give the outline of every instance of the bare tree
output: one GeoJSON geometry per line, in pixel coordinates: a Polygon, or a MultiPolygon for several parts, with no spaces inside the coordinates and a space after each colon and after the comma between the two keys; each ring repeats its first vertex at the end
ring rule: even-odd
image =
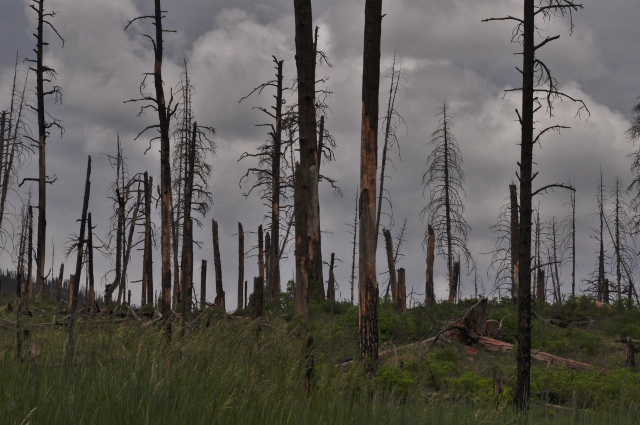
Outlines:
{"type": "Polygon", "coordinates": [[[356,194],[355,203],[354,218],[353,225],[349,224],[350,228],[349,233],[353,235],[352,250],[352,263],[351,267],[350,292],[350,301],[353,306],[354,302],[354,291],[355,279],[356,257],[357,238],[358,220],[358,191],[356,194]]]}
{"type": "Polygon", "coordinates": [[[376,190],[379,95],[382,16],[382,0],[365,0],[365,18],[363,64],[361,143],[360,169],[359,224],[359,276],[358,281],[359,291],[358,332],[359,354],[365,369],[370,372],[376,370],[378,359],[378,316],[377,312],[378,290],[376,271],[376,190]]]}
{"type": "Polygon", "coordinates": [[[38,178],[26,178],[22,181],[38,181],[38,217],[36,255],[36,284],[38,288],[44,287],[44,277],[46,234],[46,185],[52,183],[57,179],[48,177],[46,173],[46,142],[52,128],[56,128],[63,132],[60,122],[45,112],[45,100],[47,96],[54,96],[56,101],[61,101],[61,88],[55,85],[47,91],[45,84],[50,83],[55,79],[56,73],[54,69],[44,64],[44,49],[49,43],[45,41],[44,29],[47,25],[62,42],[64,48],[64,41],[49,19],[56,16],[56,12],[46,12],[44,6],[44,0],[31,0],[36,4],[29,7],[37,13],[36,47],[34,51],[37,59],[25,59],[31,64],[30,68],[36,75],[36,107],[30,106],[37,112],[38,134],[38,139],[30,138],[37,147],[39,171],[38,178]]]}
{"type": "Polygon", "coordinates": [[[566,127],[557,125],[548,127],[540,131],[534,137],[534,114],[546,105],[547,114],[552,115],[554,99],[567,99],[580,103],[579,114],[583,109],[588,111],[584,102],[558,90],[557,82],[546,65],[537,57],[537,52],[544,46],[561,36],[547,36],[537,44],[534,38],[542,33],[535,20],[548,20],[556,16],[570,16],[573,29],[572,13],[584,7],[573,0],[524,0],[522,17],[512,16],[488,19],[484,21],[506,21],[515,23],[512,39],[522,45],[523,66],[520,70],[522,77],[522,86],[507,91],[522,91],[522,111],[518,111],[518,118],[521,125],[521,157],[519,163],[520,195],[520,242],[518,309],[518,353],[517,380],[514,398],[518,409],[527,410],[529,406],[531,358],[531,252],[532,200],[534,195],[545,189],[532,190],[533,172],[533,146],[546,133],[553,130],[559,131],[566,127]]]}
{"type": "MultiPolygon", "coordinates": [[[[239,242],[238,255],[239,260],[238,273],[238,296],[237,309],[239,310],[243,308],[246,303],[247,302],[243,302],[243,293],[244,271],[244,259],[245,255],[244,248],[244,234],[242,225],[239,221],[238,226],[238,238],[239,242]]],[[[244,292],[246,293],[246,289],[244,292]]]]}
{"type": "Polygon", "coordinates": [[[569,199],[567,203],[571,210],[569,215],[564,219],[562,223],[564,238],[562,243],[566,249],[570,251],[570,256],[572,268],[571,296],[575,298],[576,294],[575,290],[576,284],[576,244],[575,240],[576,236],[576,199],[574,191],[569,191],[569,199]]]}
{"type": "MultiPolygon", "coordinates": [[[[440,119],[438,127],[433,133],[429,144],[434,147],[427,159],[427,170],[423,175],[423,196],[428,190],[430,199],[427,205],[422,209],[421,214],[434,229],[436,236],[436,248],[439,254],[446,259],[449,282],[449,302],[454,302],[456,297],[456,284],[453,271],[454,259],[460,255],[469,263],[471,256],[466,246],[468,234],[470,228],[463,216],[464,208],[462,201],[464,194],[463,186],[465,177],[461,167],[462,163],[462,155],[455,137],[451,131],[453,122],[445,102],[439,115],[440,119]]],[[[425,231],[425,243],[428,236],[425,231]]]]}
{"type": "Polygon", "coordinates": [[[162,314],[165,321],[165,334],[169,340],[171,336],[171,324],[169,320],[171,316],[171,267],[170,263],[171,257],[171,180],[170,139],[169,134],[171,120],[175,113],[177,106],[172,106],[173,96],[171,96],[168,105],[165,101],[164,84],[162,76],[163,48],[163,36],[165,32],[176,32],[163,29],[163,21],[166,12],[161,9],[161,0],[154,0],[154,14],[140,16],[129,21],[125,29],[129,28],[134,22],[142,20],[152,20],[155,30],[155,37],[145,35],[152,42],[155,59],[153,73],[146,73],[140,88],[140,98],[134,99],[129,102],[141,102],[145,103],[141,112],[148,108],[157,112],[159,120],[158,124],[151,125],[145,128],[136,138],[149,129],[155,129],[159,131],[159,136],[155,136],[152,140],[160,139],[161,173],[160,181],[161,201],[161,257],[162,314]],[[146,92],[146,78],[152,75],[155,91],[155,96],[150,93],[146,92]]]}

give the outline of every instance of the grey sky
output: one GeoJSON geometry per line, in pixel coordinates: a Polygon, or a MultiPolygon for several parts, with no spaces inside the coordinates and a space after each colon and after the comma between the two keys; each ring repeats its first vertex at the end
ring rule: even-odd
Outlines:
{"type": "MultiPolygon", "coordinates": [[[[515,111],[521,101],[517,94],[503,95],[503,90],[518,84],[518,45],[510,42],[512,25],[504,22],[480,23],[483,18],[522,13],[520,0],[397,0],[384,2],[382,73],[386,75],[395,51],[403,66],[406,89],[399,94],[396,107],[408,124],[399,134],[402,161],[396,152],[388,183],[396,223],[391,232],[395,237],[406,217],[409,235],[400,266],[407,268],[407,287],[424,293],[425,257],[421,244],[425,225],[418,216],[426,201],[422,196],[421,180],[428,151],[426,142],[436,127],[438,110],[446,100],[455,116],[455,133],[465,160],[466,187],[465,215],[472,228],[468,242],[488,291],[493,283],[486,275],[489,257],[480,254],[494,249],[490,228],[508,194],[508,184],[515,179],[519,134],[515,111]]],[[[144,155],[149,140],[132,141],[138,132],[156,119],[152,114],[137,118],[138,106],[122,102],[136,96],[142,73],[152,70],[153,59],[149,44],[140,35],[145,27],[136,25],[125,33],[126,20],[151,11],[151,0],[113,0],[106,2],[47,0],[47,7],[58,12],[53,22],[66,41],[64,46],[50,35],[46,61],[57,69],[64,97],[62,105],[48,104],[48,112],[64,121],[65,136],[52,135],[48,143],[48,170],[60,179],[49,189],[47,265],[49,269],[52,237],[56,246],[56,264],[61,260],[62,244],[77,228],[87,154],[94,158],[91,206],[98,235],[106,234],[111,207],[106,191],[114,175],[104,154],[114,154],[116,134],[120,134],[131,171],[159,174],[157,146],[144,155]]],[[[285,61],[285,79],[294,78],[293,2],[289,0],[248,1],[164,0],[171,27],[179,33],[167,35],[167,59],[164,65],[166,87],[175,87],[185,58],[198,94],[193,102],[199,123],[216,127],[218,148],[211,185],[215,203],[198,234],[203,248],[194,254],[197,268],[202,257],[212,262],[211,217],[219,221],[223,275],[228,307],[235,307],[237,274],[237,222],[241,220],[246,231],[255,231],[266,213],[257,196],[243,197],[237,183],[250,162],[236,163],[242,152],[253,150],[267,138],[263,128],[253,126],[265,120],[252,106],[268,106],[270,93],[238,103],[240,98],[273,75],[272,54],[285,61]]],[[[550,35],[560,34],[562,38],[541,51],[541,56],[554,72],[562,88],[587,102],[592,117],[575,118],[576,105],[559,103],[553,119],[544,119],[540,125],[559,123],[573,128],[545,138],[536,154],[538,185],[575,180],[578,192],[578,281],[592,270],[597,245],[591,237],[599,165],[609,186],[617,175],[630,182],[628,154],[634,149],[625,135],[640,86],[636,83],[640,60],[640,30],[635,22],[640,4],[633,0],[584,1],[585,10],[574,14],[575,29],[570,35],[568,19],[558,19],[544,25],[550,35]]],[[[318,76],[328,77],[330,111],[326,127],[335,135],[338,146],[336,163],[323,165],[325,173],[338,180],[345,197],[337,199],[329,186],[321,186],[321,214],[325,260],[334,252],[343,262],[335,269],[342,299],[348,297],[351,249],[347,223],[352,222],[359,163],[361,66],[364,0],[313,0],[315,22],[320,26],[320,45],[335,66],[318,68],[318,76]]],[[[34,17],[27,0],[5,0],[0,17],[0,102],[7,108],[15,53],[20,48],[20,59],[32,55],[34,17]]],[[[540,197],[543,220],[566,216],[565,193],[558,191],[540,197]]],[[[445,297],[445,261],[436,259],[437,297],[445,297]]],[[[139,280],[141,252],[137,253],[128,280],[139,280]]],[[[283,282],[292,277],[293,262],[282,263],[283,282]]],[[[256,273],[255,257],[247,259],[247,281],[256,273]]],[[[20,178],[34,175],[36,158],[21,171],[20,178]]],[[[381,111],[386,103],[389,79],[382,79],[381,111]]],[[[473,292],[470,277],[463,277],[464,294],[473,292]]],[[[378,254],[378,272],[387,269],[382,250],[378,254]]],[[[209,293],[213,298],[213,267],[209,266],[209,293]]],[[[570,272],[564,269],[564,291],[569,291],[570,272]]],[[[107,273],[109,262],[101,259],[98,273],[107,273]]],[[[156,282],[159,282],[159,252],[155,253],[156,282]]],[[[255,234],[247,236],[246,247],[256,244],[255,234]]],[[[0,257],[3,268],[11,264],[8,254],[0,257]]],[[[19,200],[14,194],[13,205],[18,208],[19,200]]],[[[19,191],[25,196],[28,184],[19,191]]]]}

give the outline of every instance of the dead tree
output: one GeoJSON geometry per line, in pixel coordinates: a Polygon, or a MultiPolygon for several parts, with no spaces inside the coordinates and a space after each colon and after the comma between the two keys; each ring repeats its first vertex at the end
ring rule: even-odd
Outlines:
{"type": "Polygon", "coordinates": [[[243,300],[243,293],[244,271],[244,234],[242,225],[239,221],[238,226],[238,238],[239,242],[238,255],[239,264],[238,269],[238,288],[237,309],[239,310],[246,306],[246,301],[243,300]]]}
{"type": "Polygon", "coordinates": [[[512,283],[511,288],[511,296],[514,303],[517,301],[518,280],[518,260],[519,252],[518,254],[519,243],[518,239],[519,235],[518,208],[517,189],[515,184],[509,185],[510,193],[510,231],[511,253],[511,279],[512,283]]]}
{"type": "Polygon", "coordinates": [[[261,280],[263,287],[264,285],[265,269],[264,255],[263,232],[263,228],[261,224],[258,229],[258,268],[259,276],[261,280]]]}
{"type": "Polygon", "coordinates": [[[352,253],[351,280],[350,278],[350,301],[353,306],[354,302],[354,292],[355,278],[356,256],[357,239],[358,219],[358,193],[356,193],[356,197],[354,215],[354,221],[352,226],[351,224],[351,233],[353,234],[352,253]]]}
{"type": "Polygon", "coordinates": [[[365,0],[365,18],[363,64],[361,140],[360,165],[359,228],[359,278],[358,335],[359,355],[366,371],[372,372],[376,369],[378,361],[378,289],[376,271],[376,190],[379,95],[382,16],[382,0],[365,0]]]}
{"type": "Polygon", "coordinates": [[[24,153],[31,151],[25,145],[22,139],[31,139],[25,135],[28,129],[24,123],[23,114],[23,110],[27,100],[26,95],[28,79],[29,69],[25,72],[24,82],[22,90],[18,91],[17,87],[18,65],[18,55],[16,52],[16,58],[11,96],[11,104],[2,135],[4,139],[0,151],[0,177],[2,182],[0,196],[0,231],[2,228],[2,224],[6,209],[7,197],[10,185],[18,171],[24,153]]]}
{"type": "Polygon", "coordinates": [[[152,244],[151,221],[151,203],[153,184],[153,179],[145,171],[144,176],[144,238],[143,261],[141,305],[144,307],[147,303],[147,302],[153,304],[153,280],[152,257],[152,244]]]}
{"type": "Polygon", "coordinates": [[[221,267],[220,252],[218,232],[218,223],[212,218],[212,232],[213,238],[214,260],[215,271],[216,281],[216,295],[215,299],[214,304],[223,311],[226,311],[225,304],[225,293],[223,289],[223,285],[221,267]]]}
{"type": "Polygon", "coordinates": [[[391,299],[394,304],[398,303],[398,283],[393,252],[392,240],[390,232],[388,229],[384,228],[383,230],[383,234],[385,242],[385,251],[386,249],[388,267],[390,283],[391,293],[391,299]]]}
{"type": "Polygon", "coordinates": [[[138,216],[139,209],[141,202],[141,193],[138,187],[138,193],[136,202],[134,206],[132,215],[129,221],[129,232],[123,254],[123,259],[122,272],[119,290],[118,300],[118,304],[121,304],[122,299],[123,299],[126,287],[127,275],[127,271],[131,256],[131,251],[133,247],[133,237],[135,232],[135,228],[138,216]]]}
{"type": "Polygon", "coordinates": [[[200,305],[200,309],[204,309],[207,303],[206,302],[206,285],[207,265],[207,261],[204,259],[202,259],[201,268],[201,284],[200,305]]]}
{"type": "Polygon", "coordinates": [[[89,155],[88,160],[84,196],[81,219],[80,231],[77,246],[77,255],[75,271],[75,282],[71,296],[72,302],[71,304],[66,356],[66,362],[69,363],[73,360],[74,342],[74,329],[77,306],[81,272],[83,260],[83,255],[85,232],[90,191],[91,158],[89,155]]]}
{"type": "Polygon", "coordinates": [[[407,298],[406,289],[406,276],[404,267],[397,270],[398,279],[397,300],[397,307],[398,311],[403,312],[407,310],[406,305],[407,298]]]}
{"type": "Polygon", "coordinates": [[[332,253],[329,268],[329,276],[327,288],[327,299],[334,302],[336,301],[335,288],[335,280],[334,271],[335,253],[332,253]]]}
{"type": "Polygon", "coordinates": [[[46,24],[62,42],[64,48],[64,41],[49,19],[55,17],[57,12],[46,12],[44,6],[44,0],[31,0],[36,4],[29,7],[37,13],[36,47],[34,51],[37,59],[25,59],[31,64],[30,68],[36,75],[36,107],[38,130],[38,139],[29,138],[36,144],[38,151],[38,161],[39,171],[38,178],[26,178],[22,181],[38,181],[38,217],[36,253],[36,284],[38,288],[44,288],[44,278],[46,235],[46,185],[53,183],[56,179],[46,175],[46,142],[52,127],[63,131],[59,120],[52,118],[45,110],[45,98],[52,95],[57,100],[61,99],[61,88],[55,85],[47,91],[44,83],[50,83],[55,79],[56,73],[54,69],[44,64],[44,49],[49,43],[45,41],[44,30],[46,24]]]}
{"type": "Polygon", "coordinates": [[[317,172],[318,162],[316,130],[315,83],[316,54],[313,35],[312,13],[311,0],[294,0],[296,60],[298,91],[298,125],[299,131],[300,165],[296,167],[294,191],[295,229],[296,247],[295,251],[296,263],[296,313],[308,318],[308,299],[309,282],[313,280],[321,282],[322,268],[318,229],[318,176],[317,172]]]}
{"type": "Polygon", "coordinates": [[[272,300],[271,294],[270,275],[270,259],[271,241],[269,232],[268,231],[265,233],[264,248],[265,275],[265,293],[266,291],[265,297],[267,302],[272,300]]]}
{"type": "Polygon", "coordinates": [[[60,301],[61,297],[62,288],[64,272],[64,263],[61,263],[59,275],[59,278],[57,284],[56,297],[56,301],[60,301]]]}
{"type": "Polygon", "coordinates": [[[515,22],[516,27],[511,37],[522,45],[523,66],[519,70],[522,75],[522,86],[507,91],[522,91],[522,110],[518,112],[518,118],[521,125],[521,155],[519,163],[520,195],[520,243],[518,307],[518,355],[517,380],[514,399],[519,410],[528,410],[530,394],[531,346],[531,251],[532,197],[546,188],[532,191],[533,171],[533,147],[543,134],[566,127],[556,125],[543,129],[534,137],[534,115],[536,111],[543,110],[543,103],[546,104],[546,110],[551,116],[554,100],[563,98],[578,102],[580,106],[579,112],[587,109],[583,102],[559,91],[557,87],[557,82],[552,76],[549,69],[537,56],[537,51],[550,42],[559,39],[559,35],[547,36],[537,44],[535,38],[536,34],[541,34],[536,25],[536,18],[546,20],[559,15],[572,17],[572,12],[582,9],[582,5],[572,0],[524,0],[523,17],[511,16],[484,20],[491,20],[515,22]]]}
{"type": "Polygon", "coordinates": [[[150,108],[158,113],[159,124],[147,126],[135,139],[151,128],[159,131],[159,136],[155,136],[152,140],[160,139],[161,175],[160,181],[161,203],[161,276],[162,298],[162,314],[165,321],[164,329],[166,337],[170,340],[171,334],[171,279],[171,207],[171,177],[170,144],[169,132],[171,119],[175,113],[176,107],[172,106],[173,96],[171,96],[169,102],[165,104],[164,83],[162,77],[163,47],[163,36],[165,32],[175,32],[163,29],[163,21],[166,12],[161,9],[161,0],[154,0],[155,9],[153,15],[140,16],[129,21],[125,29],[129,28],[135,21],[151,19],[155,30],[155,37],[147,36],[152,42],[155,58],[153,72],[146,74],[140,88],[140,98],[130,100],[129,102],[142,102],[146,104],[141,108],[150,108]],[[155,91],[155,96],[145,91],[146,77],[152,75],[155,91]]]}
{"type": "Polygon", "coordinates": [[[427,242],[426,277],[425,300],[425,304],[431,304],[435,303],[434,278],[434,270],[435,248],[435,241],[436,239],[435,232],[432,226],[429,224],[427,227],[427,242]]]}
{"type": "MultiPolygon", "coordinates": [[[[387,163],[390,161],[389,154],[394,145],[400,153],[400,147],[397,135],[397,131],[400,125],[405,121],[395,108],[395,103],[397,95],[398,89],[401,85],[402,77],[402,67],[400,64],[396,69],[396,61],[395,54],[390,76],[391,81],[390,85],[388,102],[386,114],[383,121],[384,129],[384,139],[382,153],[380,176],[380,182],[377,205],[376,226],[376,234],[379,234],[381,214],[382,214],[382,202],[385,197],[384,181],[386,176],[385,172],[387,163]]],[[[389,204],[391,204],[388,198],[386,198],[389,204]]]]}
{"type": "Polygon", "coordinates": [[[26,282],[26,289],[24,292],[26,296],[25,298],[32,298],[33,296],[32,264],[33,254],[33,207],[29,204],[28,211],[28,245],[27,256],[28,254],[27,268],[28,270],[26,282]]]}
{"type": "Polygon", "coordinates": [[[570,255],[572,268],[571,296],[576,297],[575,286],[576,280],[576,257],[575,250],[576,244],[575,240],[576,236],[575,230],[576,222],[576,200],[574,191],[570,191],[569,194],[570,197],[567,203],[571,209],[570,213],[563,221],[562,225],[564,237],[562,243],[566,249],[570,251],[570,255]]]}
{"type": "Polygon", "coordinates": [[[260,277],[254,277],[254,285],[253,292],[250,296],[249,302],[249,306],[251,310],[251,318],[255,320],[257,318],[263,316],[263,303],[264,287],[263,282],[260,277]]]}
{"type": "MultiPolygon", "coordinates": [[[[465,177],[461,167],[462,163],[462,155],[457,142],[451,131],[453,122],[445,102],[439,115],[440,119],[438,127],[433,133],[429,144],[434,147],[427,159],[427,170],[423,175],[423,197],[428,190],[430,197],[430,202],[421,210],[421,218],[426,218],[433,227],[436,234],[436,248],[439,254],[446,259],[449,282],[449,302],[454,302],[456,297],[455,284],[453,269],[455,257],[461,254],[467,264],[471,257],[466,245],[470,228],[463,216],[464,208],[462,201],[464,193],[463,185],[465,177]]],[[[425,231],[425,241],[428,236],[425,231]]]]}
{"type": "MultiPolygon", "coordinates": [[[[95,285],[94,276],[93,245],[93,237],[92,216],[90,211],[87,218],[88,234],[87,244],[88,262],[88,267],[89,289],[89,300],[90,306],[95,310],[96,308],[95,285]]],[[[61,267],[60,275],[62,276],[63,268],[61,267]]]]}

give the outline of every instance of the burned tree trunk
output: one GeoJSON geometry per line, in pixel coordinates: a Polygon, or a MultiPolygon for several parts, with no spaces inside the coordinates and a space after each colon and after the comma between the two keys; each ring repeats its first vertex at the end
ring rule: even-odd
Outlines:
{"type": "MultiPolygon", "coordinates": [[[[89,302],[91,307],[95,309],[96,307],[94,273],[93,250],[93,236],[92,217],[91,213],[88,213],[88,238],[87,242],[88,260],[88,266],[89,288],[89,302]]],[[[61,266],[61,271],[60,275],[62,275],[63,270],[61,266]]]]}
{"type": "Polygon", "coordinates": [[[428,225],[427,250],[427,256],[426,283],[425,300],[425,304],[431,304],[435,303],[434,282],[434,270],[435,248],[435,233],[433,227],[430,225],[428,225]]]}
{"type": "Polygon", "coordinates": [[[134,233],[141,200],[141,195],[139,190],[138,195],[129,226],[129,231],[126,248],[124,252],[123,264],[119,291],[118,302],[120,305],[121,299],[124,295],[128,266],[131,255],[132,246],[134,233]]]}
{"type": "Polygon", "coordinates": [[[358,332],[359,354],[366,370],[371,373],[377,367],[378,355],[378,317],[377,313],[378,293],[376,270],[376,186],[378,123],[379,113],[380,50],[382,19],[382,0],[365,0],[365,17],[363,67],[362,100],[361,144],[359,213],[360,217],[359,258],[359,299],[358,332]]]}
{"type": "Polygon", "coordinates": [[[329,268],[329,275],[327,291],[327,299],[334,302],[336,301],[335,288],[335,278],[334,273],[335,253],[332,253],[329,268]]]}
{"type": "Polygon", "coordinates": [[[513,302],[515,303],[517,299],[518,283],[519,271],[518,273],[519,241],[518,202],[516,184],[509,184],[510,196],[510,229],[511,251],[511,276],[512,280],[511,295],[513,302]]]}
{"type": "Polygon", "coordinates": [[[268,230],[265,235],[264,257],[265,267],[265,284],[266,300],[267,302],[271,301],[272,297],[271,298],[272,292],[270,278],[271,277],[270,270],[270,261],[271,243],[271,239],[268,230]]]}
{"type": "Polygon", "coordinates": [[[263,305],[264,287],[262,279],[259,277],[254,277],[254,285],[253,292],[250,297],[250,301],[249,302],[251,310],[251,318],[255,319],[263,315],[263,305]]]}
{"type": "Polygon", "coordinates": [[[398,311],[403,312],[407,310],[406,305],[406,274],[404,268],[397,269],[398,281],[398,290],[397,305],[398,311]]]}
{"type": "Polygon", "coordinates": [[[56,293],[56,301],[60,301],[61,297],[62,288],[64,272],[64,263],[61,263],[60,269],[59,276],[56,293]]]}
{"type": "MultiPolygon", "coordinates": [[[[280,272],[280,260],[279,249],[280,239],[279,235],[280,227],[280,180],[282,128],[283,82],[283,61],[276,61],[278,66],[277,77],[277,88],[275,113],[275,128],[273,142],[272,172],[271,207],[271,242],[269,256],[269,266],[270,298],[275,299],[281,291],[280,272]]],[[[241,286],[243,278],[238,283],[241,286]]],[[[240,287],[239,295],[242,292],[240,287]]]]}
{"type": "MultiPolygon", "coordinates": [[[[193,222],[190,220],[184,222],[183,235],[188,234],[187,238],[183,239],[183,248],[181,274],[181,297],[180,301],[182,308],[182,317],[186,322],[186,313],[191,310],[191,305],[190,292],[193,274],[193,266],[192,257],[190,254],[190,249],[188,248],[192,243],[191,235],[193,222]],[[186,241],[187,246],[184,245],[186,241]]],[[[184,328],[186,325],[182,329],[184,334],[184,328]]]]}
{"type": "Polygon", "coordinates": [[[387,259],[389,274],[391,294],[392,301],[395,305],[398,301],[398,285],[396,273],[395,264],[393,253],[392,240],[391,235],[389,229],[383,229],[383,234],[385,242],[385,247],[387,255],[387,259]]]}
{"type": "Polygon", "coordinates": [[[68,288],[69,294],[68,293],[69,297],[68,305],[69,309],[71,309],[73,302],[73,297],[75,285],[75,276],[71,273],[69,280],[69,284],[68,288]]]}
{"type": "Polygon", "coordinates": [[[214,262],[216,281],[216,295],[214,303],[217,307],[226,312],[225,303],[225,293],[223,289],[223,285],[221,268],[220,249],[219,244],[218,227],[218,223],[212,218],[212,230],[213,240],[214,258],[214,262]]]}
{"type": "MultiPolygon", "coordinates": [[[[460,262],[458,261],[454,261],[453,266],[452,277],[450,282],[452,283],[451,290],[452,288],[454,294],[458,294],[459,290],[460,290],[459,286],[460,280],[460,262]]],[[[459,301],[459,296],[458,299],[459,301]]]]}
{"type": "Polygon", "coordinates": [[[205,307],[206,303],[206,285],[207,265],[207,261],[203,259],[202,258],[201,269],[201,282],[200,305],[201,310],[205,307]]]}
{"type": "Polygon", "coordinates": [[[350,301],[353,306],[354,302],[354,295],[355,275],[356,253],[357,240],[358,218],[358,194],[356,194],[356,204],[354,214],[353,234],[352,251],[352,258],[351,277],[350,284],[351,288],[350,293],[350,301]]]}
{"type": "Polygon", "coordinates": [[[32,272],[33,244],[33,209],[31,205],[28,208],[29,219],[28,220],[29,229],[28,234],[28,249],[27,256],[28,254],[27,267],[28,271],[27,275],[25,293],[26,297],[22,298],[28,298],[33,297],[33,289],[32,272]]]}
{"type": "Polygon", "coordinates": [[[143,269],[142,274],[142,284],[141,305],[144,307],[148,302],[153,304],[152,266],[151,222],[151,203],[153,180],[145,170],[144,177],[144,216],[145,220],[144,229],[143,269]]]}
{"type": "Polygon", "coordinates": [[[598,272],[598,301],[603,301],[608,304],[609,300],[608,285],[605,278],[604,245],[603,241],[604,239],[604,229],[603,225],[604,221],[604,204],[603,193],[602,170],[600,174],[599,197],[599,222],[600,220],[599,247],[598,272]]]}
{"type": "MultiPolygon", "coordinates": [[[[244,271],[244,234],[242,224],[238,222],[238,237],[239,243],[238,256],[239,260],[238,273],[238,287],[237,310],[242,309],[246,304],[246,300],[243,300],[243,293],[244,271]]],[[[244,291],[246,294],[246,289],[244,291]]],[[[245,289],[246,287],[246,282],[245,285],[245,289]]],[[[244,298],[246,299],[246,295],[244,298]]]]}
{"type": "Polygon", "coordinates": [[[545,301],[546,299],[545,280],[545,273],[544,269],[540,268],[539,268],[537,272],[537,286],[536,290],[537,294],[537,299],[540,301],[545,301]]]}
{"type": "Polygon", "coordinates": [[[77,251],[77,255],[75,271],[75,283],[72,291],[70,291],[71,301],[71,306],[67,349],[66,356],[67,363],[71,362],[73,357],[74,343],[74,336],[73,334],[75,322],[75,317],[77,308],[78,296],[83,259],[84,242],[86,226],[88,206],[90,194],[91,157],[89,155],[88,161],[85,187],[80,230],[77,251]]]}

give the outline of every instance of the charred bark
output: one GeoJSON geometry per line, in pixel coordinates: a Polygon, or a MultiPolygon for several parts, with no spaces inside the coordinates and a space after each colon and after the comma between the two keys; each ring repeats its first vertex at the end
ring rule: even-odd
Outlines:
{"type": "Polygon", "coordinates": [[[383,229],[383,234],[385,242],[385,251],[386,249],[388,267],[390,283],[392,301],[395,305],[398,301],[399,291],[394,259],[393,252],[392,240],[391,235],[389,229],[383,229]]]}
{"type": "Polygon", "coordinates": [[[427,304],[431,304],[435,303],[434,280],[434,270],[435,248],[435,233],[433,227],[430,225],[428,225],[427,248],[427,258],[426,279],[425,302],[427,304]]]}
{"type": "Polygon", "coordinates": [[[204,259],[202,259],[201,268],[201,281],[200,304],[200,309],[204,309],[207,303],[206,302],[206,287],[207,265],[207,261],[204,259]]]}
{"type": "MultiPolygon", "coordinates": [[[[246,306],[246,295],[243,301],[243,292],[244,272],[244,234],[242,224],[238,222],[238,238],[239,242],[238,257],[239,261],[238,272],[238,287],[237,310],[241,309],[246,306]]],[[[244,285],[246,287],[246,282],[244,285]]],[[[246,289],[244,292],[246,293],[246,289]]]]}
{"type": "Polygon", "coordinates": [[[335,280],[334,271],[335,253],[332,253],[329,268],[329,275],[327,291],[327,299],[334,302],[336,301],[335,288],[335,280]]]}
{"type": "Polygon", "coordinates": [[[214,262],[216,281],[216,295],[214,303],[217,307],[226,312],[225,303],[225,293],[223,289],[223,285],[221,268],[220,249],[219,244],[218,227],[218,223],[212,218],[212,230],[213,240],[214,258],[214,262]]]}

